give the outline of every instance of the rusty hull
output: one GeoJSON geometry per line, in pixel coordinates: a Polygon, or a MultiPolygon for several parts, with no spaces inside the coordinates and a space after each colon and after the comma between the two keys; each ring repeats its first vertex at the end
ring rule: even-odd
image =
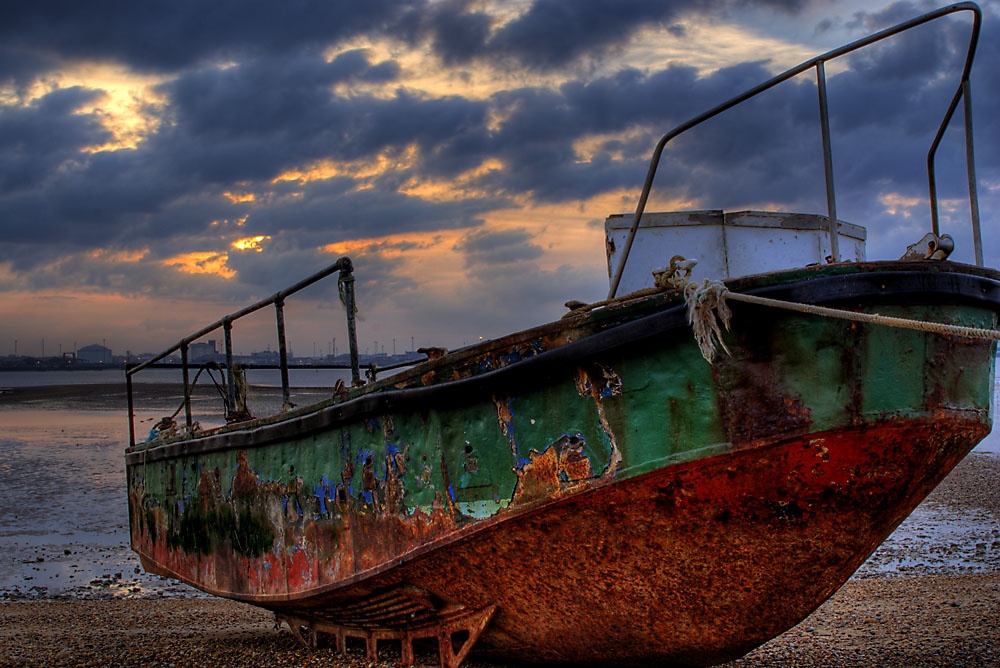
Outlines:
{"type": "Polygon", "coordinates": [[[395,592],[400,599],[433,592],[437,605],[458,601],[471,611],[492,604],[499,610],[479,641],[478,650],[517,661],[617,665],[713,665],[734,659],[798,623],[830,596],[988,430],[982,425],[944,418],[917,423],[902,421],[739,451],[703,461],[681,464],[612,485],[598,487],[490,527],[353,586],[306,600],[267,605],[306,618],[344,624],[339,611],[374,595],[395,592]]]}
{"type": "MultiPolygon", "coordinates": [[[[795,624],[829,597],[963,456],[990,431],[992,421],[995,344],[736,305],[728,349],[712,366],[699,357],[675,294],[664,293],[608,306],[431,362],[338,400],[286,416],[182,441],[144,444],[127,452],[132,545],[148,568],[217,594],[273,609],[305,638],[326,631],[342,642],[345,636],[403,639],[405,656],[411,638],[464,631],[481,650],[521,661],[638,665],[709,665],[735,658],[795,624]]],[[[743,291],[924,319],[994,327],[1000,306],[997,274],[947,263],[907,266],[874,263],[784,272],[738,283],[743,291]]],[[[454,667],[469,648],[468,643],[442,664],[454,667]]]]}

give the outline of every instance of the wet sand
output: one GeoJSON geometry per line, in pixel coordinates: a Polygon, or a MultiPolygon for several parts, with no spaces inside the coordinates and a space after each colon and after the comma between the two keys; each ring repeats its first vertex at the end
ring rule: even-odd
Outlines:
{"type": "MultiPolygon", "coordinates": [[[[359,649],[342,658],[329,645],[312,651],[299,646],[286,631],[275,630],[271,614],[245,605],[203,597],[189,587],[141,573],[127,545],[121,453],[126,436],[123,390],[36,389],[0,396],[0,611],[0,666],[316,666],[341,667],[391,665],[392,647],[383,653],[384,662],[370,663],[359,649]],[[41,479],[51,494],[44,507],[31,507],[41,479]]],[[[972,452],[836,595],[799,625],[734,663],[729,668],[776,666],[830,667],[875,666],[1000,666],[1000,456],[992,452],[972,452]]],[[[162,405],[139,420],[151,420],[175,402],[158,389],[143,388],[162,405]]],[[[473,668],[507,665],[474,658],[464,664],[473,668]]],[[[424,655],[426,665],[436,665],[435,654],[424,655]]]]}

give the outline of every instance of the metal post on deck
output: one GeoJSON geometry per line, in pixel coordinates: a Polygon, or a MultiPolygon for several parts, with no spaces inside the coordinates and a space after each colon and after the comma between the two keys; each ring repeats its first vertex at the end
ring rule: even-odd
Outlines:
{"type": "Polygon", "coordinates": [[[290,397],[289,377],[283,308],[283,298],[277,296],[274,301],[276,318],[279,355],[280,375],[281,377],[283,401],[282,406],[282,411],[290,410],[291,406],[290,397]]]}
{"type": "Polygon", "coordinates": [[[816,64],[823,156],[827,205],[828,210],[831,256],[833,262],[840,262],[838,219],[836,205],[830,129],[825,67],[823,60],[819,60],[816,64]]]}
{"type": "Polygon", "coordinates": [[[962,92],[964,103],[964,110],[966,154],[968,181],[970,197],[970,208],[976,265],[980,267],[984,266],[984,261],[981,234],[981,227],[976,178],[973,135],[971,91],[971,82],[966,78],[962,84],[962,92]]]}
{"type": "Polygon", "coordinates": [[[227,388],[227,399],[228,403],[227,410],[231,412],[236,410],[235,387],[233,365],[232,326],[232,320],[228,317],[223,320],[224,339],[226,356],[226,370],[228,379],[227,388]]]}
{"type": "Polygon", "coordinates": [[[361,384],[356,326],[356,307],[354,286],[353,267],[351,260],[344,256],[338,262],[340,269],[340,275],[338,283],[342,300],[346,310],[352,375],[352,385],[357,386],[361,384]]]}
{"type": "Polygon", "coordinates": [[[182,368],[182,375],[184,394],[185,417],[186,425],[189,431],[192,429],[193,423],[191,405],[191,389],[189,376],[188,359],[188,341],[183,341],[180,348],[182,368]]]}
{"type": "Polygon", "coordinates": [[[132,375],[128,371],[128,367],[126,367],[126,382],[127,402],[129,429],[129,441],[130,447],[135,447],[135,442],[134,408],[133,391],[133,386],[132,375]]]}

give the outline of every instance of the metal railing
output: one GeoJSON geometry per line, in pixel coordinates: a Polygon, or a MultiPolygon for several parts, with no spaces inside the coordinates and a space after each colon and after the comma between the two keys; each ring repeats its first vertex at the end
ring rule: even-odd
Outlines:
{"type": "Polygon", "coordinates": [[[960,102],[964,102],[966,156],[976,265],[983,266],[983,257],[973,149],[970,72],[980,32],[982,17],[981,9],[974,2],[962,2],[936,10],[873,34],[810,59],[679,125],[661,137],[655,148],[622,255],[612,279],[608,300],[615,297],[652,185],[661,157],[667,143],[679,135],[767,90],[812,69],[816,71],[829,229],[832,260],[836,262],[840,260],[836,199],[833,178],[833,166],[827,97],[825,63],[892,36],[950,14],[963,11],[972,12],[974,19],[961,80],[940,125],[927,157],[932,229],[935,235],[939,234],[938,209],[934,161],[937,149],[960,102]]]}
{"type": "MultiPolygon", "coordinates": [[[[232,336],[232,326],[235,321],[270,305],[275,306],[279,361],[278,365],[251,365],[244,368],[269,369],[280,368],[283,403],[283,409],[290,407],[289,367],[285,335],[284,304],[286,298],[315,283],[339,271],[338,290],[346,311],[350,352],[350,365],[353,385],[361,384],[356,327],[356,307],[354,286],[353,265],[349,257],[342,257],[337,262],[282,291],[226,316],[188,336],[154,357],[139,364],[128,364],[125,371],[128,407],[130,445],[135,446],[133,387],[132,376],[147,368],[181,368],[184,398],[185,423],[189,432],[193,425],[191,404],[192,386],[190,379],[191,364],[188,359],[188,350],[191,344],[208,334],[221,328],[224,332],[225,358],[225,368],[228,378],[226,385],[228,406],[232,408],[236,404],[232,336]],[[180,352],[181,364],[162,362],[176,352],[180,352]]],[[[348,368],[342,365],[309,365],[301,368],[348,368]]]]}

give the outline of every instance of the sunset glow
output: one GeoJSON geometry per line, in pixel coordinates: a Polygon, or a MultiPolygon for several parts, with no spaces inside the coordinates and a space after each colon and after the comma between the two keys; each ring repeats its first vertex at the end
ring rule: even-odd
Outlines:
{"type": "Polygon", "coordinates": [[[207,252],[192,252],[170,258],[161,262],[165,266],[186,274],[210,274],[226,279],[232,279],[236,277],[236,272],[227,266],[228,254],[209,251],[207,252]]]}
{"type": "MultiPolygon", "coordinates": [[[[449,346],[517,331],[562,316],[566,299],[600,300],[608,291],[603,224],[608,215],[634,211],[655,143],[666,130],[803,60],[912,16],[910,5],[879,2],[647,2],[623,8],[612,3],[475,0],[471,2],[256,4],[245,12],[207,12],[199,4],[157,4],[105,18],[88,6],[11,5],[0,24],[0,271],[0,337],[25,341],[95,337],[102,326],[150,350],[170,343],[177,331],[287,287],[345,254],[354,262],[365,338],[411,337],[449,346]],[[70,303],[82,296],[97,318],[70,303]]],[[[838,216],[869,229],[869,257],[894,253],[928,226],[925,157],[963,57],[969,21],[958,16],[897,46],[838,61],[827,67],[838,216]]],[[[764,98],[741,117],[721,117],[670,144],[654,185],[649,211],[747,207],[826,213],[822,167],[806,164],[821,154],[814,72],[764,98]]],[[[998,46],[995,5],[989,3],[973,75],[979,203],[986,221],[1000,194],[1000,115],[993,113],[998,46]]],[[[968,187],[960,138],[953,127],[941,145],[939,193],[943,224],[968,225],[968,187]]],[[[329,300],[305,294],[300,337],[324,339],[329,300]]],[[[1000,238],[984,225],[986,255],[1000,256],[1000,238]]],[[[961,242],[952,258],[969,262],[969,243],[961,242]]],[[[263,337],[247,347],[273,345],[263,337]]]]}
{"type": "Polygon", "coordinates": [[[256,236],[237,240],[231,243],[233,248],[240,251],[249,251],[262,252],[263,248],[261,243],[272,238],[268,235],[258,235],[256,236]]]}

